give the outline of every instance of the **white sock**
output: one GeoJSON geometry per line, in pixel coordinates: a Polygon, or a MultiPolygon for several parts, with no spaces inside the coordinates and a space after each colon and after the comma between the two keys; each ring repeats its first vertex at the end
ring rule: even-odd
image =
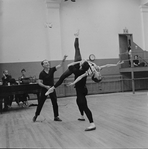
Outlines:
{"type": "Polygon", "coordinates": [[[94,123],[90,123],[90,126],[88,128],[90,129],[95,127],[95,124],[94,123]]]}

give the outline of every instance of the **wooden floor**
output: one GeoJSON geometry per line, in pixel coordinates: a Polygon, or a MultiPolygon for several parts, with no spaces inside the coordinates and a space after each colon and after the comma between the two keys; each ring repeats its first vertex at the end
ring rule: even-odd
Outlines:
{"type": "MultiPolygon", "coordinates": [[[[53,121],[53,114],[50,99],[47,100],[40,115],[35,123],[32,122],[32,118],[34,115],[36,107],[31,107],[21,108],[16,105],[16,103],[13,103],[13,107],[7,112],[0,114],[0,148],[47,148],[60,149],[58,148],[66,149],[79,148],[77,149],[86,148],[84,149],[103,148],[148,148],[148,97],[146,92],[134,93],[136,94],[128,93],[123,93],[105,94],[99,95],[87,96],[89,106],[92,111],[94,119],[97,129],[93,131],[89,132],[84,132],[85,128],[89,126],[89,124],[87,117],[85,122],[81,122],[76,119],[80,116],[75,100],[75,97],[59,98],[58,101],[59,106],[60,118],[64,121],[58,122],[53,121]]],[[[28,102],[32,103],[38,103],[34,100],[28,102]]]]}

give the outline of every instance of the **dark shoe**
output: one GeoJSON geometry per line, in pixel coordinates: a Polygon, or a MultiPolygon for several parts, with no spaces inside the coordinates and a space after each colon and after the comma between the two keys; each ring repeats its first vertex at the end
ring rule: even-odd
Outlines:
{"type": "Polygon", "coordinates": [[[3,109],[3,111],[8,111],[9,107],[8,105],[5,105],[3,109]]]}
{"type": "Polygon", "coordinates": [[[12,108],[11,107],[11,105],[8,105],[8,109],[12,108]]]}
{"type": "Polygon", "coordinates": [[[85,131],[91,131],[96,129],[96,127],[92,127],[94,128],[86,128],[85,131]]]}
{"type": "Polygon", "coordinates": [[[34,106],[38,106],[38,104],[30,104],[29,107],[34,106]]]}
{"type": "Polygon", "coordinates": [[[32,122],[35,122],[37,118],[37,116],[34,116],[32,120],[34,121],[32,122]]]}
{"type": "Polygon", "coordinates": [[[85,121],[85,119],[83,118],[78,118],[79,121],[85,121]]]}
{"type": "Polygon", "coordinates": [[[55,121],[62,121],[59,117],[55,117],[54,120],[55,121]]]}

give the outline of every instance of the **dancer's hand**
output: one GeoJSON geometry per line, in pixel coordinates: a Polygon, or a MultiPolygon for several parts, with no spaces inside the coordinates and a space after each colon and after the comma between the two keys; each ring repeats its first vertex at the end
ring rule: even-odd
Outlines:
{"type": "Polygon", "coordinates": [[[64,62],[68,56],[69,55],[64,55],[64,57],[62,61],[64,62]]]}

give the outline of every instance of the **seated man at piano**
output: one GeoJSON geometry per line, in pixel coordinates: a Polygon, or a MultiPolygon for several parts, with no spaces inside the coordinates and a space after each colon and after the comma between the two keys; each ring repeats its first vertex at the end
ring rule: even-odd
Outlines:
{"type": "Polygon", "coordinates": [[[30,77],[26,76],[26,71],[27,70],[23,69],[21,71],[21,77],[19,77],[19,80],[20,84],[29,84],[31,80],[30,81],[30,77]]]}
{"type": "Polygon", "coordinates": [[[21,71],[21,79],[26,78],[26,71],[27,70],[23,69],[21,71]]]}
{"type": "MultiPolygon", "coordinates": [[[[3,73],[2,81],[2,85],[9,86],[12,84],[14,79],[10,76],[12,75],[9,75],[8,70],[4,70],[3,73]]],[[[13,99],[14,98],[12,94],[11,96],[5,97],[4,100],[4,109],[5,111],[8,110],[9,107],[11,107],[13,99]]]]}
{"type": "MultiPolygon", "coordinates": [[[[28,105],[28,99],[30,99],[29,95],[25,93],[24,94],[20,94],[16,96],[15,100],[18,105],[20,106],[20,101],[21,103],[22,101],[23,105],[28,105]]],[[[29,84],[30,82],[30,77],[27,77],[26,74],[26,70],[23,68],[21,71],[21,77],[19,77],[19,83],[22,84],[29,84]]]]}

